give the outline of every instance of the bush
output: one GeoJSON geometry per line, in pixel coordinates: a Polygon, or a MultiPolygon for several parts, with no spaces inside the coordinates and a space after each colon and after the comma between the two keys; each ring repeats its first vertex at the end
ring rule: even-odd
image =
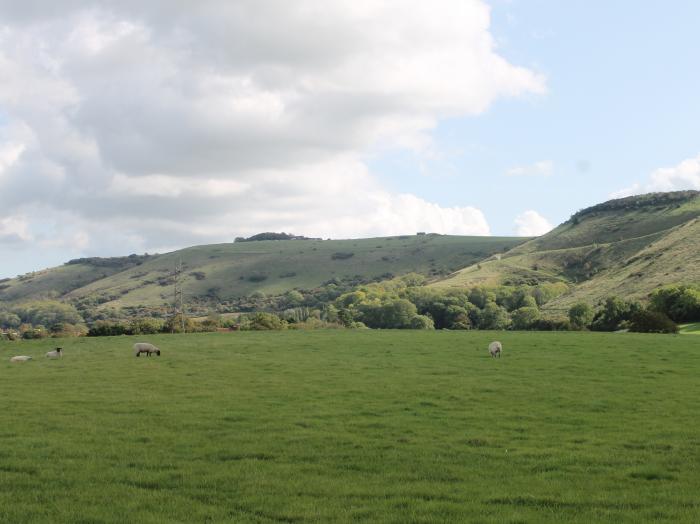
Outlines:
{"type": "Polygon", "coordinates": [[[591,329],[597,331],[614,331],[623,328],[625,322],[629,322],[634,315],[641,310],[641,306],[638,302],[625,301],[616,297],[608,297],[602,307],[597,311],[591,324],[591,329]]]}
{"type": "Polygon", "coordinates": [[[131,326],[125,322],[106,320],[98,320],[91,325],[87,334],[89,336],[115,336],[131,334],[131,326]]]}
{"type": "Polygon", "coordinates": [[[354,256],[354,253],[350,252],[336,252],[331,255],[332,260],[343,260],[348,259],[354,256]]]}
{"type": "Polygon", "coordinates": [[[493,302],[488,302],[481,312],[480,317],[480,322],[479,329],[500,330],[507,329],[511,325],[511,320],[506,309],[493,302]]]}
{"type": "Polygon", "coordinates": [[[139,318],[132,320],[130,328],[131,334],[137,335],[150,334],[155,334],[164,330],[164,321],[160,319],[144,317],[145,318],[139,318]]]}
{"type": "Polygon", "coordinates": [[[246,328],[252,330],[282,330],[287,327],[287,323],[274,314],[263,312],[259,312],[253,314],[248,317],[248,321],[245,325],[246,328]]]}
{"type": "Polygon", "coordinates": [[[188,333],[196,331],[196,327],[192,319],[183,314],[177,314],[169,318],[168,318],[163,327],[163,331],[169,333],[188,333]]]}
{"type": "Polygon", "coordinates": [[[567,331],[572,329],[572,327],[569,320],[565,318],[553,319],[547,319],[541,318],[534,324],[533,329],[541,331],[567,331]]]}
{"type": "Polygon", "coordinates": [[[587,303],[576,303],[569,309],[568,314],[569,320],[573,329],[580,330],[589,327],[594,317],[594,311],[587,303]]]}
{"type": "Polygon", "coordinates": [[[535,329],[536,324],[541,316],[539,309],[536,307],[530,306],[526,306],[515,310],[512,314],[513,329],[522,330],[535,329]]]}
{"type": "Polygon", "coordinates": [[[411,319],[410,326],[413,329],[430,330],[434,329],[434,324],[433,320],[429,317],[424,315],[417,315],[411,319]]]}
{"type": "Polygon", "coordinates": [[[670,286],[665,288],[659,289],[653,292],[650,298],[650,308],[661,313],[663,313],[676,322],[691,322],[700,320],[700,289],[690,286],[670,286]]]}
{"type": "Polygon", "coordinates": [[[649,310],[644,310],[638,312],[633,316],[629,327],[630,331],[645,333],[678,333],[679,329],[677,325],[665,314],[657,311],[649,310]]]}

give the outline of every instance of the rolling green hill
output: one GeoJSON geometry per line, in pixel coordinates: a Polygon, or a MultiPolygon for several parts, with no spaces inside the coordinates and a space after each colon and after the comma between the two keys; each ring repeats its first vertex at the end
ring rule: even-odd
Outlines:
{"type": "Polygon", "coordinates": [[[349,240],[271,240],[198,246],[160,255],[123,257],[108,259],[93,258],[75,260],[63,266],[25,275],[0,284],[0,301],[16,302],[41,298],[80,299],[89,298],[105,307],[156,307],[172,302],[174,268],[181,262],[183,269],[181,279],[183,290],[188,301],[223,301],[260,292],[270,295],[280,294],[293,289],[311,289],[331,280],[363,282],[388,278],[412,272],[432,277],[442,276],[497,253],[503,253],[528,239],[518,237],[470,237],[427,234],[419,235],[349,240]]]}
{"type": "Polygon", "coordinates": [[[547,304],[547,310],[567,309],[575,301],[594,303],[606,296],[615,295],[628,298],[643,298],[660,286],[676,283],[700,283],[700,191],[685,191],[669,193],[658,193],[613,200],[578,212],[570,219],[547,234],[524,243],[506,253],[467,267],[434,284],[438,287],[468,287],[476,285],[529,284],[561,281],[571,285],[571,291],[547,304]]]}

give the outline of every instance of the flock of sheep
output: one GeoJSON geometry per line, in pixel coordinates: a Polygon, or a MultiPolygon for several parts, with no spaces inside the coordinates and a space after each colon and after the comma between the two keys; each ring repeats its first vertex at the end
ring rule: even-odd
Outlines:
{"type": "MultiPolygon", "coordinates": [[[[160,356],[161,352],[159,348],[149,343],[135,343],[133,346],[135,356],[138,357],[142,354],[148,356],[155,355],[160,356]]],[[[500,358],[502,350],[502,344],[498,341],[494,341],[489,344],[488,348],[490,355],[494,358],[500,358]]],[[[63,358],[62,348],[59,347],[46,353],[46,358],[54,359],[63,358]]],[[[10,362],[24,362],[32,360],[32,356],[21,355],[10,357],[10,362]]]]}
{"type": "MultiPolygon", "coordinates": [[[[155,355],[160,356],[161,352],[159,348],[149,343],[137,343],[132,346],[136,357],[138,357],[142,354],[148,356],[155,355]]],[[[46,353],[45,358],[54,359],[62,358],[63,354],[63,349],[60,347],[46,353]]],[[[18,355],[10,358],[10,362],[26,362],[34,359],[30,356],[24,355],[18,355]]]]}

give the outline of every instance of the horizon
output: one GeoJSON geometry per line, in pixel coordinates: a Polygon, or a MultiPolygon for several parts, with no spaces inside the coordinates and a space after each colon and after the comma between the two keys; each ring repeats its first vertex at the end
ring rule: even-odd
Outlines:
{"type": "Polygon", "coordinates": [[[700,76],[694,61],[700,46],[695,34],[700,5],[682,1],[670,9],[664,3],[578,3],[445,0],[429,6],[417,1],[398,6],[377,2],[307,2],[291,5],[242,1],[235,4],[215,0],[182,10],[158,1],[145,6],[124,2],[19,5],[0,0],[0,73],[7,81],[0,88],[0,279],[48,268],[75,258],[173,251],[195,245],[226,243],[264,231],[288,231],[308,237],[352,239],[427,233],[467,236],[540,236],[582,209],[620,196],[700,188],[700,103],[697,99],[700,76]]]}

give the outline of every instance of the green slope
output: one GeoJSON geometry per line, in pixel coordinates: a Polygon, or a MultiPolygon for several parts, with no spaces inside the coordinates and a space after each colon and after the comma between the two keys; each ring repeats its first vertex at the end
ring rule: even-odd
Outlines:
{"type": "Polygon", "coordinates": [[[606,296],[615,295],[630,298],[644,298],[657,287],[675,283],[700,283],[700,193],[691,191],[668,193],[658,193],[610,201],[578,212],[571,219],[547,234],[522,244],[506,253],[467,267],[434,284],[438,287],[468,287],[476,285],[531,284],[548,281],[561,281],[571,285],[571,292],[558,298],[547,305],[548,310],[565,309],[578,300],[594,303],[606,296]]]}
{"type": "Polygon", "coordinates": [[[183,268],[182,279],[183,290],[189,301],[221,301],[249,295],[257,290],[266,294],[280,294],[292,289],[307,289],[316,287],[330,280],[369,280],[416,272],[432,277],[444,275],[496,253],[507,251],[527,239],[512,237],[479,237],[423,235],[347,240],[298,240],[243,242],[192,247],[166,254],[151,256],[137,265],[109,272],[87,265],[75,264],[47,270],[29,280],[15,279],[7,283],[8,288],[0,292],[0,300],[16,301],[49,296],[71,299],[89,297],[108,307],[143,306],[156,307],[172,301],[173,283],[172,272],[181,260],[183,268]]]}

